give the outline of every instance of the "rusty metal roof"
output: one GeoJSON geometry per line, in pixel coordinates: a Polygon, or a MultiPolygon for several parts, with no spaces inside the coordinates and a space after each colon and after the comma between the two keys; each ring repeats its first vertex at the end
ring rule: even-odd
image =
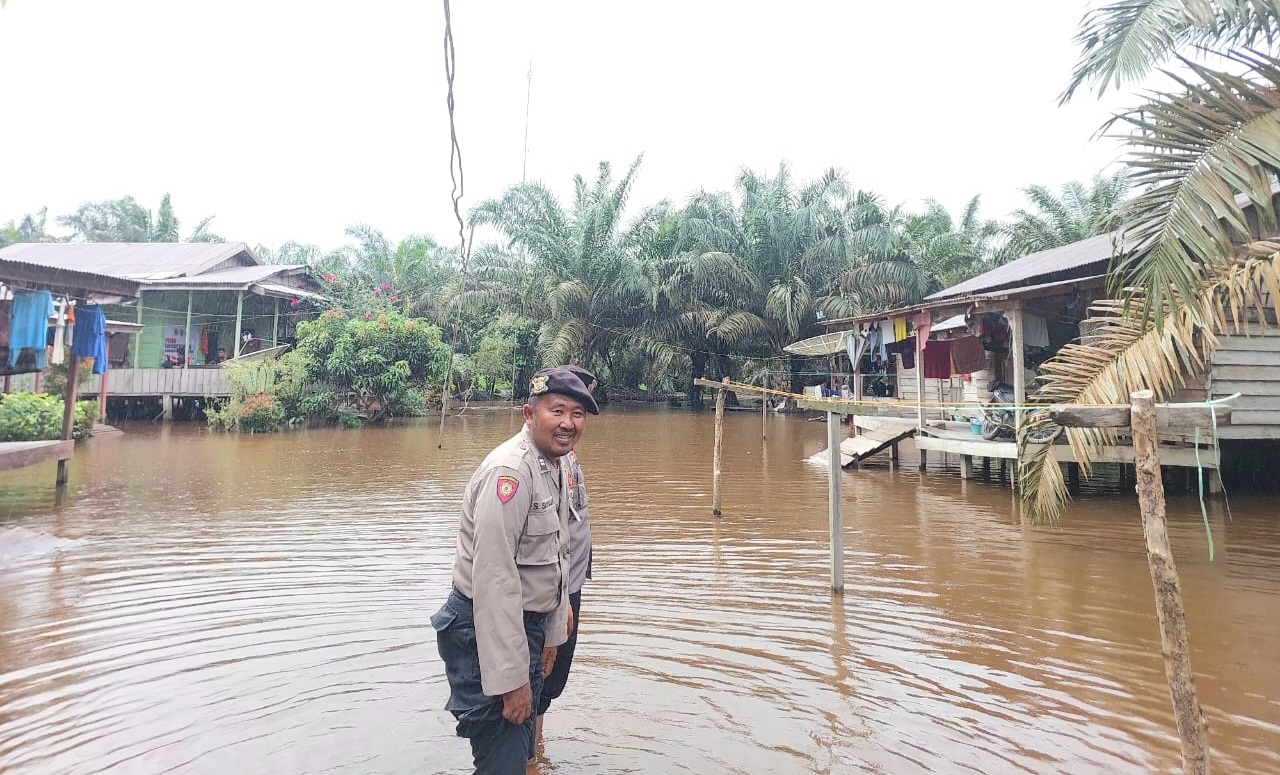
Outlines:
{"type": "Polygon", "coordinates": [[[1014,287],[1023,287],[1047,282],[1064,280],[1104,273],[1107,265],[1112,257],[1118,232],[1097,236],[1064,246],[1030,254],[926,297],[927,302],[978,294],[1014,287]]]}
{"type": "Polygon", "coordinates": [[[87,243],[18,243],[0,250],[0,258],[53,268],[94,273],[107,276],[146,280],[199,275],[229,260],[247,266],[262,264],[245,243],[87,243]]]}
{"type": "Polygon", "coordinates": [[[85,296],[95,294],[122,296],[130,298],[138,298],[141,288],[137,281],[78,270],[53,267],[12,259],[0,251],[0,282],[22,286],[41,288],[74,296],[85,296]]]}
{"type": "Polygon", "coordinates": [[[195,276],[181,276],[142,281],[144,290],[190,290],[247,289],[253,284],[272,279],[282,282],[291,275],[301,274],[305,280],[309,275],[308,267],[304,265],[262,265],[236,266],[203,273],[195,276]]]}

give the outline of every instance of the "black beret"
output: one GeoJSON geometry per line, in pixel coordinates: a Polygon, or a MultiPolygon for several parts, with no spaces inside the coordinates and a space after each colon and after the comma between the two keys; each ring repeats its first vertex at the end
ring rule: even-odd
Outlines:
{"type": "Polygon", "coordinates": [[[599,415],[599,408],[591,392],[596,384],[595,376],[578,366],[557,366],[542,369],[535,373],[530,384],[530,395],[534,396],[549,393],[556,393],[570,397],[579,402],[589,413],[599,415]]]}

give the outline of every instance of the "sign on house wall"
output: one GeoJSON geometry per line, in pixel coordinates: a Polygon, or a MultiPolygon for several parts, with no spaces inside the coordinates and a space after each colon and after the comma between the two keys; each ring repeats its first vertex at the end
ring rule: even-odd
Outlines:
{"type": "Polygon", "coordinates": [[[182,356],[186,354],[185,327],[180,325],[166,325],[163,330],[164,342],[164,356],[167,358],[171,356],[180,362],[186,359],[180,356],[180,348],[182,356]]]}

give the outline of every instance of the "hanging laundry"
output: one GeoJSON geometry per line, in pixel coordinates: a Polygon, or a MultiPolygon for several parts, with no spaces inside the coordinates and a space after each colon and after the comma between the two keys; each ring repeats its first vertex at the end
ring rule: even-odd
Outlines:
{"type": "Polygon", "coordinates": [[[56,315],[55,333],[50,361],[53,365],[59,365],[65,363],[66,331],[66,313],[68,306],[68,301],[64,298],[58,304],[56,315]]]}
{"type": "Polygon", "coordinates": [[[988,365],[986,353],[980,340],[975,337],[965,337],[951,341],[951,354],[956,373],[963,374],[969,374],[986,369],[988,365]]]}
{"type": "Polygon", "coordinates": [[[985,350],[1001,354],[1008,353],[1010,348],[1010,332],[1007,322],[1001,313],[987,313],[982,316],[980,324],[980,339],[985,350]]]}
{"type": "Polygon", "coordinates": [[[1046,318],[1037,315],[1024,312],[1023,317],[1024,330],[1023,335],[1024,346],[1045,348],[1050,347],[1050,342],[1046,318]]]}
{"type": "Polygon", "coordinates": [[[882,342],[885,344],[891,344],[900,340],[896,337],[895,327],[892,320],[881,321],[877,324],[881,332],[882,342]]]}
{"type": "Polygon", "coordinates": [[[904,315],[903,317],[895,318],[893,321],[895,341],[901,341],[908,338],[907,318],[904,315]]]}
{"type": "Polygon", "coordinates": [[[932,325],[932,318],[929,312],[922,312],[915,315],[911,321],[914,328],[919,339],[921,349],[927,349],[929,336],[932,325]]]}
{"type": "Polygon", "coordinates": [[[94,358],[92,370],[94,374],[104,374],[108,369],[108,362],[106,344],[105,317],[100,306],[92,305],[81,308],[74,331],[72,347],[72,355],[83,358],[94,358]]]}
{"type": "Polygon", "coordinates": [[[929,348],[922,353],[924,364],[924,377],[932,379],[948,379],[952,376],[951,345],[950,341],[936,341],[933,347],[929,348]]]}
{"type": "Polygon", "coordinates": [[[10,316],[10,334],[8,367],[16,366],[21,349],[29,349],[33,351],[36,369],[43,370],[46,366],[47,343],[49,319],[56,313],[50,291],[15,291],[12,302],[10,316]]]}

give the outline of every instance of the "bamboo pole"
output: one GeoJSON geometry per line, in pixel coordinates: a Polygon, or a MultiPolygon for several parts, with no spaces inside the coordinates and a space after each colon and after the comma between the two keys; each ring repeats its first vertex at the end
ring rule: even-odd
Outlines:
{"type": "Polygon", "coordinates": [[[829,461],[829,521],[831,556],[831,587],[834,594],[843,594],[844,588],[842,520],[841,501],[841,452],[840,415],[834,412],[827,412],[828,453],[829,461]]]}
{"type": "MultiPolygon", "coordinates": [[[[73,436],[80,364],[80,357],[72,354],[68,363],[67,374],[67,383],[64,394],[64,412],[61,438],[65,441],[71,440],[73,436]]],[[[58,462],[55,485],[59,487],[64,486],[67,482],[69,477],[68,468],[69,460],[61,458],[58,462]]]]}
{"type": "Polygon", "coordinates": [[[1158,454],[1154,393],[1149,390],[1133,392],[1131,415],[1138,497],[1147,547],[1148,563],[1155,594],[1156,609],[1160,625],[1162,650],[1173,710],[1178,731],[1185,775],[1206,775],[1209,771],[1209,752],[1207,723],[1197,697],[1191,665],[1189,640],[1179,578],[1169,545],[1160,462],[1158,454]]]}
{"type": "Polygon", "coordinates": [[[713,516],[719,518],[722,514],[722,490],[721,486],[722,474],[723,421],[726,396],[726,390],[722,387],[717,389],[715,412],[713,459],[713,516]]]}

